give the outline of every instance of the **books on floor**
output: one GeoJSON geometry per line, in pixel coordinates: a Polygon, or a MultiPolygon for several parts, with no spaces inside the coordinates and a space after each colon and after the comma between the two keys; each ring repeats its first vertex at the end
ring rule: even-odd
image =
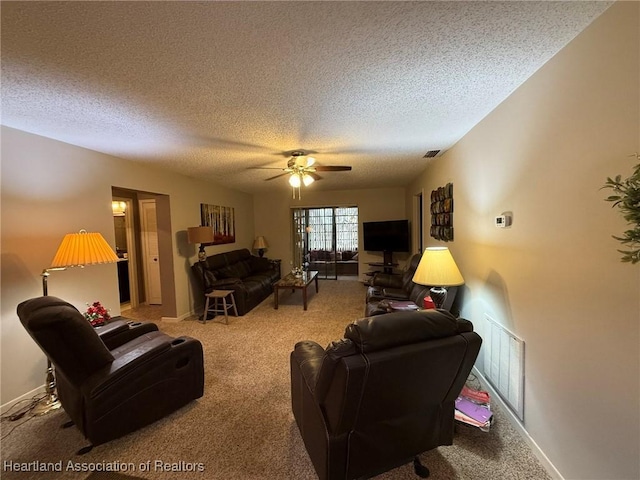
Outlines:
{"type": "Polygon", "coordinates": [[[488,392],[481,391],[465,386],[455,402],[455,419],[462,422],[479,428],[484,431],[489,431],[490,424],[493,414],[490,408],[490,398],[488,392]]]}

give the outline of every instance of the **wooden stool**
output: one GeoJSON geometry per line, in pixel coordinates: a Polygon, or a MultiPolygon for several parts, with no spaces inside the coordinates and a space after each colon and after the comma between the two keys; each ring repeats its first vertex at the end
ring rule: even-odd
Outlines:
{"type": "Polygon", "coordinates": [[[232,307],[235,315],[238,316],[237,310],[233,293],[233,290],[213,290],[213,291],[205,295],[206,299],[202,323],[206,323],[209,312],[216,314],[219,313],[224,313],[225,319],[225,324],[228,324],[228,312],[232,307]],[[214,301],[213,307],[209,308],[209,301],[212,297],[214,301]],[[229,297],[231,302],[229,305],[227,302],[227,297],[229,297]],[[222,305],[220,306],[218,301],[222,299],[222,305]]]}

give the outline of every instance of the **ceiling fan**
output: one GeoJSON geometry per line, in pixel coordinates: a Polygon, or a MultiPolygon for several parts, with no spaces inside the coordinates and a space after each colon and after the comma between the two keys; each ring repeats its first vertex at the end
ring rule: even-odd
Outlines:
{"type": "MultiPolygon", "coordinates": [[[[287,167],[281,169],[285,172],[264,180],[269,181],[289,174],[289,183],[294,189],[293,195],[295,199],[296,188],[298,190],[298,198],[300,198],[300,189],[302,185],[307,186],[318,180],[323,178],[315,172],[325,172],[348,171],[352,170],[352,166],[325,166],[316,164],[315,158],[310,156],[304,150],[295,150],[290,153],[291,157],[287,163],[287,167]]],[[[280,169],[276,167],[259,167],[257,168],[271,169],[275,168],[280,169]]]]}

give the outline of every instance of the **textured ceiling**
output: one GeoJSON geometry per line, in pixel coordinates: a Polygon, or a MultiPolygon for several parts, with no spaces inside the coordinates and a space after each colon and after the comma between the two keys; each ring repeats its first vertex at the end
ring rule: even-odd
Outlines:
{"type": "Polygon", "coordinates": [[[287,188],[286,177],[265,181],[279,172],[254,167],[286,167],[284,152],[299,148],[313,150],[320,165],[353,165],[352,172],[328,172],[309,188],[336,189],[405,186],[426,167],[426,151],[449,148],[609,6],[609,2],[159,2],[1,2],[2,121],[5,125],[138,162],[151,163],[191,176],[205,178],[248,192],[287,188]]]}

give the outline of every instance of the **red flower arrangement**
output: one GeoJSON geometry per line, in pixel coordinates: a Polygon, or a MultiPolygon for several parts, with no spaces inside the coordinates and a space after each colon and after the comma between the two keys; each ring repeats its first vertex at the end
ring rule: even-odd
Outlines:
{"type": "Polygon", "coordinates": [[[99,301],[97,301],[90,305],[88,303],[88,310],[84,313],[84,317],[90,322],[93,327],[102,326],[107,321],[111,318],[107,309],[103,307],[99,301]]]}

